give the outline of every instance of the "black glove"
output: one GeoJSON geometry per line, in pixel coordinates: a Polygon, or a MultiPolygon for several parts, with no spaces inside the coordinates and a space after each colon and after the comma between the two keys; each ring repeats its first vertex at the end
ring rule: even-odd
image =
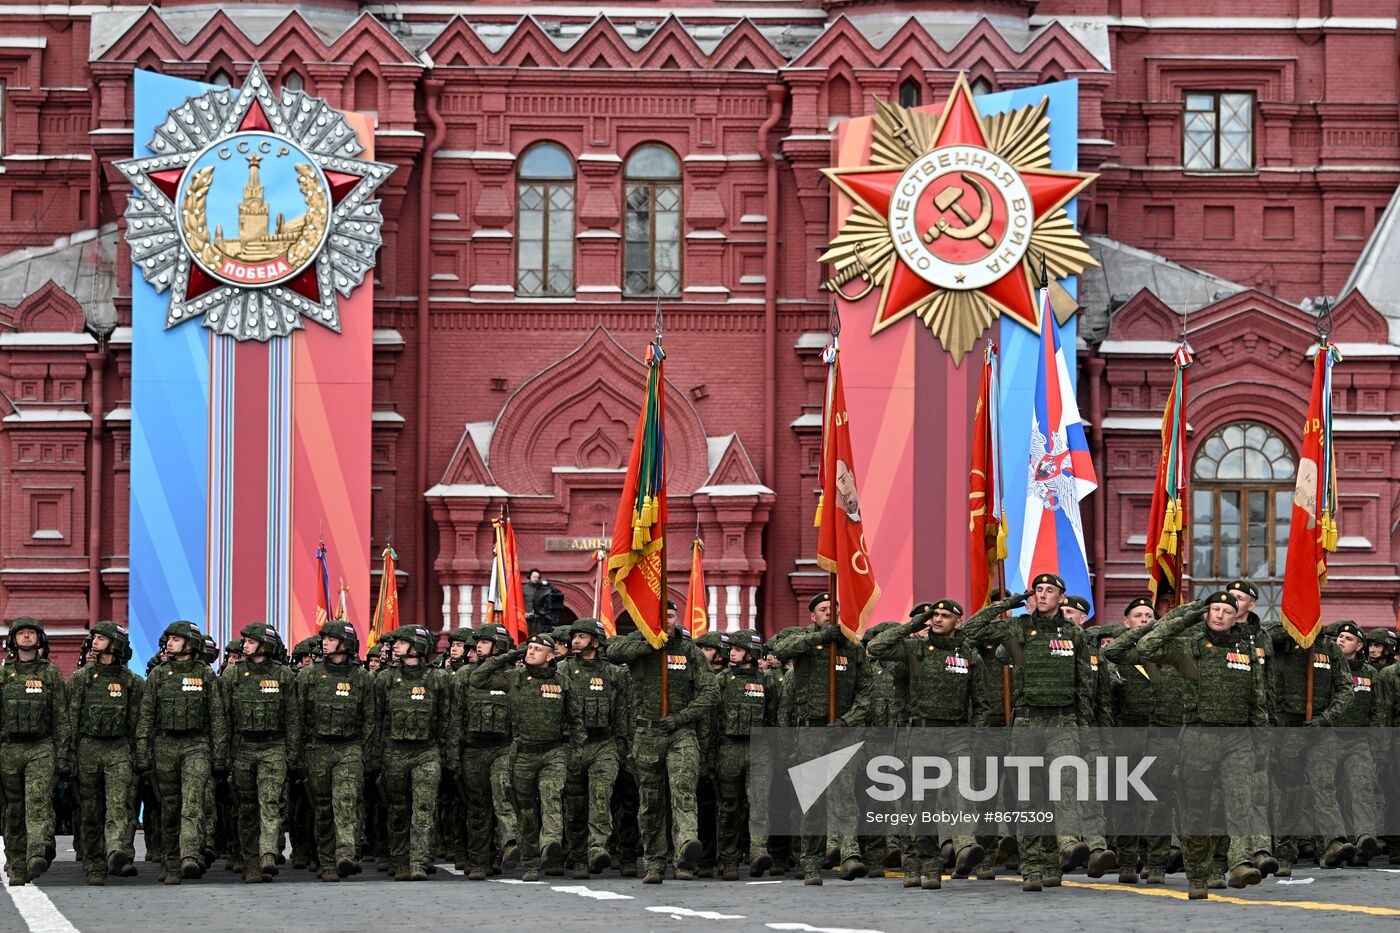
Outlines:
{"type": "Polygon", "coordinates": [[[215,777],[221,778],[227,776],[230,769],[230,765],[228,759],[218,759],[212,763],[212,772],[215,777]]]}
{"type": "Polygon", "coordinates": [[[675,733],[682,725],[678,719],[674,716],[666,716],[659,721],[658,725],[661,730],[668,734],[675,733]]]}
{"type": "Polygon", "coordinates": [[[70,759],[65,757],[57,759],[56,768],[58,776],[65,779],[71,776],[72,772],[72,763],[70,759]]]}
{"type": "Polygon", "coordinates": [[[526,646],[522,645],[515,648],[508,652],[506,656],[507,661],[513,664],[523,660],[526,654],[526,646]]]}
{"type": "Polygon", "coordinates": [[[826,727],[829,728],[835,727],[838,728],[845,728],[846,724],[839,718],[827,724],[826,727]]]}
{"type": "Polygon", "coordinates": [[[833,623],[824,630],[825,641],[831,643],[836,643],[841,639],[843,635],[841,627],[839,623],[833,623]]]}
{"type": "Polygon", "coordinates": [[[1013,607],[1016,607],[1024,605],[1034,596],[1034,590],[1029,590],[1016,595],[1013,607]]]}

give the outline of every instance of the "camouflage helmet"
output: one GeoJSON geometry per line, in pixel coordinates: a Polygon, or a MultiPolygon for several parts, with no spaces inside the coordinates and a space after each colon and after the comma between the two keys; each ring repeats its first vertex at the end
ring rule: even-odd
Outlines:
{"type": "Polygon", "coordinates": [[[31,616],[21,616],[11,623],[6,640],[6,652],[13,653],[16,649],[14,637],[19,631],[26,629],[35,631],[38,635],[38,649],[46,654],[49,646],[47,635],[41,623],[35,618],[31,616]]]}
{"type": "Polygon", "coordinates": [[[111,640],[115,655],[123,661],[129,660],[132,654],[128,632],[125,628],[112,621],[105,620],[94,623],[89,636],[102,635],[107,637],[111,640]]]}
{"type": "Polygon", "coordinates": [[[607,637],[605,628],[600,620],[593,618],[579,618],[569,626],[570,635],[586,634],[594,637],[600,645],[606,641],[607,637]]]}
{"type": "Polygon", "coordinates": [[[492,641],[495,646],[495,650],[499,652],[510,650],[514,645],[510,634],[504,626],[492,622],[481,626],[476,632],[476,640],[481,641],[492,641]]]}
{"type": "Polygon", "coordinates": [[[1366,633],[1365,640],[1368,645],[1373,644],[1381,645],[1387,653],[1394,654],[1397,649],[1397,645],[1400,641],[1395,631],[1383,628],[1375,628],[1366,633]]]}
{"type": "Polygon", "coordinates": [[[217,642],[211,634],[203,634],[201,640],[202,653],[200,658],[206,663],[211,664],[217,661],[219,650],[217,642]]]}
{"type": "Polygon", "coordinates": [[[354,625],[344,619],[331,619],[323,623],[317,634],[318,644],[320,638],[331,637],[340,639],[351,655],[358,656],[359,648],[359,637],[354,625]]]}
{"type": "Polygon", "coordinates": [[[476,630],[470,627],[464,626],[451,631],[447,640],[449,644],[457,642],[464,643],[470,647],[474,645],[478,637],[476,630]]]}
{"type": "Polygon", "coordinates": [[[278,653],[281,648],[281,639],[276,629],[262,622],[256,622],[245,625],[240,632],[240,638],[257,641],[268,654],[278,653]]]}
{"type": "Polygon", "coordinates": [[[203,635],[192,622],[185,620],[177,620],[166,627],[159,640],[160,647],[164,649],[168,640],[172,637],[178,637],[185,639],[187,648],[192,652],[202,645],[203,635]]]}
{"type": "Polygon", "coordinates": [[[744,649],[754,658],[761,657],[765,650],[763,640],[760,634],[752,629],[738,629],[728,634],[728,649],[744,649]]]}
{"type": "Polygon", "coordinates": [[[698,647],[708,647],[718,650],[722,652],[727,649],[730,640],[726,634],[711,630],[693,639],[694,644],[698,647]]]}
{"type": "Polygon", "coordinates": [[[316,655],[319,649],[319,636],[310,636],[301,640],[294,646],[291,654],[294,662],[298,661],[307,657],[316,655]]]}
{"type": "Polygon", "coordinates": [[[549,632],[556,645],[561,644],[567,645],[572,635],[572,625],[560,625],[552,628],[549,632]]]}
{"type": "Polygon", "coordinates": [[[414,651],[421,657],[426,660],[430,657],[433,643],[433,637],[426,627],[414,625],[400,627],[399,637],[407,642],[414,651]]]}

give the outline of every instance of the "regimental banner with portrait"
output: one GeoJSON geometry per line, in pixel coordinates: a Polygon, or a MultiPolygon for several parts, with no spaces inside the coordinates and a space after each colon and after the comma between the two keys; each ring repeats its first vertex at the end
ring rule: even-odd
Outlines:
{"type": "MultiPolygon", "coordinates": [[[[975,97],[961,76],[946,102],[911,108],[877,102],[875,114],[839,123],[833,138],[831,244],[821,258],[844,319],[841,351],[849,406],[875,415],[854,419],[852,431],[871,561],[881,569],[879,618],[898,618],[918,600],[967,597],[968,559],[966,544],[967,484],[979,367],[960,365],[967,354],[995,340],[1001,356],[1000,426],[1007,538],[1014,548],[1007,563],[1007,585],[1021,585],[1016,567],[1029,468],[1031,426],[1040,324],[1037,290],[1045,269],[1062,346],[1075,347],[1077,275],[1095,263],[1075,223],[1076,198],[1095,176],[1078,171],[1078,84],[1072,80],[975,97]]],[[[1073,352],[1066,354],[1073,386],[1073,352]]]]}
{"type": "Polygon", "coordinates": [[[249,622],[264,621],[276,627],[290,644],[312,632],[319,580],[311,556],[324,537],[334,574],[347,584],[350,621],[363,631],[368,624],[372,333],[372,273],[381,243],[382,214],[374,193],[394,168],[372,160],[373,131],[364,116],[340,112],[301,91],[273,88],[256,64],[240,87],[220,87],[139,71],[135,72],[134,158],[116,164],[131,189],[124,218],[132,262],[132,408],[129,617],[137,657],[150,656],[165,625],[176,619],[193,620],[222,643],[249,622]]]}

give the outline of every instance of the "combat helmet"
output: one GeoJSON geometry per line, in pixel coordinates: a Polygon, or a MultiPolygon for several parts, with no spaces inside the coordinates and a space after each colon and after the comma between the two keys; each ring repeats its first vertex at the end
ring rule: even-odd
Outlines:
{"type": "Polygon", "coordinates": [[[127,630],[113,621],[102,620],[94,624],[89,636],[103,635],[111,639],[114,656],[122,663],[130,660],[133,654],[127,630]]]}
{"type": "Polygon", "coordinates": [[[48,658],[49,644],[46,632],[39,620],[31,616],[23,616],[16,619],[10,626],[5,645],[8,657],[14,658],[17,648],[14,636],[20,631],[27,629],[37,632],[39,637],[38,644],[39,657],[48,658]]]}
{"type": "Polygon", "coordinates": [[[317,639],[328,637],[340,639],[351,658],[358,658],[359,652],[359,638],[358,633],[353,624],[344,619],[331,619],[324,622],[316,636],[317,639]]]}

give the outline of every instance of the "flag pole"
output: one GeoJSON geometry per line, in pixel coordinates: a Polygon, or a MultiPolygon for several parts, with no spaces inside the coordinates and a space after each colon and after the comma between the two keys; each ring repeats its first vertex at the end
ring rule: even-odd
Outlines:
{"type": "MultiPolygon", "coordinates": [[[[995,483],[992,491],[995,496],[994,510],[998,517],[998,546],[997,569],[998,588],[1004,599],[1009,595],[1006,590],[1005,557],[1000,555],[1000,537],[1004,529],[1005,517],[1003,509],[1001,448],[1001,421],[999,413],[1000,396],[999,357],[995,343],[989,342],[989,355],[993,361],[991,393],[989,391],[990,414],[994,421],[993,443],[994,447],[992,460],[995,473],[995,483]]],[[[1002,665],[1002,685],[1004,720],[1009,727],[1012,721],[1012,690],[1010,665],[1002,665]]]]}
{"type": "MultiPolygon", "coordinates": [[[[1329,299],[1324,297],[1321,302],[1316,327],[1319,354],[1329,353],[1328,343],[1333,322],[1329,299]]],[[[1310,646],[1307,658],[1304,715],[1304,722],[1309,722],[1313,719],[1314,671],[1316,656],[1316,646],[1310,646]]],[[[1330,461],[1330,411],[1325,427],[1329,434],[1324,437],[1323,458],[1330,461]]],[[[1330,403],[1330,395],[1324,395],[1324,411],[1328,411],[1326,405],[1330,403]]],[[[1320,501],[1317,507],[1320,513],[1326,508],[1320,501]]]]}
{"type": "MultiPolygon", "coordinates": [[[[837,718],[836,643],[833,642],[828,653],[828,724],[835,723],[837,718]]],[[[841,327],[838,309],[833,299],[830,314],[830,329],[834,353],[832,365],[832,373],[839,365],[839,353],[838,340],[841,327]]],[[[828,589],[831,617],[830,624],[841,625],[838,613],[838,579],[835,571],[828,571],[828,589]]],[[[831,416],[831,392],[829,391],[824,419],[824,434],[829,433],[830,425],[825,424],[831,416]]],[[[824,442],[828,442],[828,438],[824,437],[824,442]]]]}
{"type": "MultiPolygon", "coordinates": [[[[669,660],[666,650],[673,633],[670,629],[666,537],[664,523],[661,529],[659,553],[660,610],[666,626],[666,637],[663,642],[661,664],[661,715],[664,720],[669,714],[669,678],[668,674],[669,660]]],[[[655,340],[658,348],[662,347],[663,327],[661,299],[658,295],[655,302],[654,325],[655,340]]],[[[664,452],[664,436],[661,440],[664,452]]],[[[661,488],[664,489],[664,481],[661,488]]]]}

